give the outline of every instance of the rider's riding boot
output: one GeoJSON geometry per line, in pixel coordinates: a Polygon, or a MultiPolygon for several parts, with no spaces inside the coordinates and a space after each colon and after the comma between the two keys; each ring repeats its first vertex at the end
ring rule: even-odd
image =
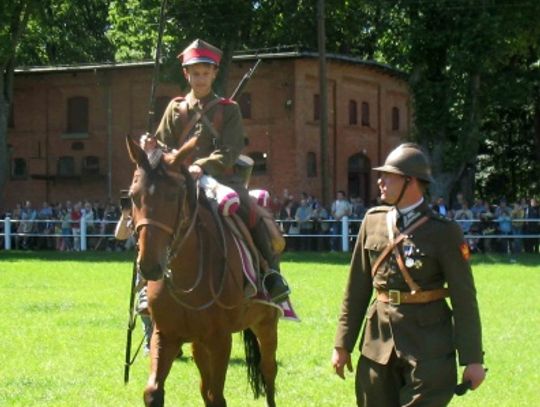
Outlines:
{"type": "Polygon", "coordinates": [[[270,268],[263,277],[263,286],[273,302],[278,304],[286,300],[290,293],[290,289],[284,278],[280,273],[279,268],[279,259],[272,249],[271,244],[271,238],[264,224],[261,219],[252,230],[253,239],[259,250],[270,268]]]}

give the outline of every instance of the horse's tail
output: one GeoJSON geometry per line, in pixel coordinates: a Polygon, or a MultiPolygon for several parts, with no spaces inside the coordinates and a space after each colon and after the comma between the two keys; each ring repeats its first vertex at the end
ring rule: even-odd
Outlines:
{"type": "Polygon", "coordinates": [[[243,331],[243,336],[246,359],[248,381],[254,394],[255,399],[266,394],[266,384],[260,368],[261,357],[259,345],[256,337],[252,330],[248,328],[243,331]]]}

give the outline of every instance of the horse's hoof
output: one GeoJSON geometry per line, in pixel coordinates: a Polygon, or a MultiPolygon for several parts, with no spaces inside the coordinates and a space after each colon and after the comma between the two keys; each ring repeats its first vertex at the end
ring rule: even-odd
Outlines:
{"type": "Polygon", "coordinates": [[[165,391],[159,389],[155,386],[148,386],[144,392],[144,402],[146,407],[164,407],[164,397],[165,391]]]}

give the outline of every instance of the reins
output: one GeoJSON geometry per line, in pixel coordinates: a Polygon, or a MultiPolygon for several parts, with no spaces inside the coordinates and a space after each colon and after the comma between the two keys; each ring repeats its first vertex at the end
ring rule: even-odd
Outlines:
{"type": "MultiPolygon", "coordinates": [[[[224,290],[228,266],[226,237],[223,226],[219,218],[216,221],[220,234],[222,245],[222,251],[224,260],[219,279],[219,285],[216,289],[212,278],[209,278],[209,288],[211,295],[211,299],[205,303],[199,306],[194,306],[187,303],[182,297],[186,296],[194,292],[203,280],[205,266],[204,243],[199,229],[194,226],[205,226],[200,223],[199,208],[200,189],[198,183],[194,186],[195,199],[195,203],[194,207],[191,211],[189,225],[185,228],[185,223],[180,221],[183,210],[186,206],[186,202],[189,191],[184,196],[184,202],[179,207],[176,219],[176,227],[173,228],[161,222],[148,217],[139,220],[134,226],[135,233],[143,226],[152,225],[162,230],[166,233],[171,236],[172,240],[168,247],[167,262],[167,269],[164,273],[164,278],[169,293],[174,300],[180,305],[191,310],[199,311],[208,308],[214,304],[226,309],[230,309],[238,306],[239,304],[229,306],[224,304],[219,300],[224,290]],[[174,281],[174,276],[170,266],[172,261],[177,257],[194,230],[197,236],[198,250],[197,273],[194,284],[188,288],[184,288],[178,287],[174,281]]],[[[175,171],[167,170],[161,167],[166,175],[177,180],[183,180],[184,178],[182,174],[175,171]]]]}

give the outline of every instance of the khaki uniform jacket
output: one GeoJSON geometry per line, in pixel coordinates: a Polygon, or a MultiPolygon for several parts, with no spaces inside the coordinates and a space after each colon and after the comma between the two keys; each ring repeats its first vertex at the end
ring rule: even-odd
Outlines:
{"type": "Polygon", "coordinates": [[[194,137],[198,138],[193,164],[199,165],[205,173],[212,176],[222,183],[227,184],[242,182],[236,179],[231,170],[245,144],[245,132],[243,127],[241,113],[237,103],[229,99],[223,99],[205,114],[211,124],[218,109],[222,109],[223,115],[221,128],[216,130],[219,134],[219,138],[215,138],[213,133],[203,121],[199,120],[188,135],[185,140],[180,140],[183,129],[189,122],[197,110],[201,111],[205,105],[218,97],[216,94],[212,93],[205,98],[200,100],[188,97],[181,97],[173,99],[166,109],[156,133],[157,139],[171,148],[177,148],[189,138],[194,137]],[[188,103],[188,113],[186,123],[183,122],[181,112],[181,103],[188,103]]]}
{"type": "Polygon", "coordinates": [[[398,357],[414,360],[437,358],[450,354],[457,349],[460,364],[483,363],[483,357],[480,320],[475,287],[461,230],[455,222],[443,218],[431,210],[424,203],[414,210],[414,218],[418,219],[423,215],[429,215],[429,220],[413,232],[400,246],[404,259],[410,257],[416,264],[408,269],[415,282],[424,290],[437,289],[447,285],[450,295],[451,309],[444,299],[424,304],[410,304],[392,305],[374,300],[370,305],[373,289],[410,291],[392,254],[383,262],[372,279],[371,266],[389,242],[386,217],[390,207],[377,207],[368,211],[361,226],[351,262],[349,278],[345,293],[334,346],[346,349],[350,354],[353,350],[365,317],[365,325],[360,347],[362,355],[380,364],[387,364],[394,349],[398,357]]]}

